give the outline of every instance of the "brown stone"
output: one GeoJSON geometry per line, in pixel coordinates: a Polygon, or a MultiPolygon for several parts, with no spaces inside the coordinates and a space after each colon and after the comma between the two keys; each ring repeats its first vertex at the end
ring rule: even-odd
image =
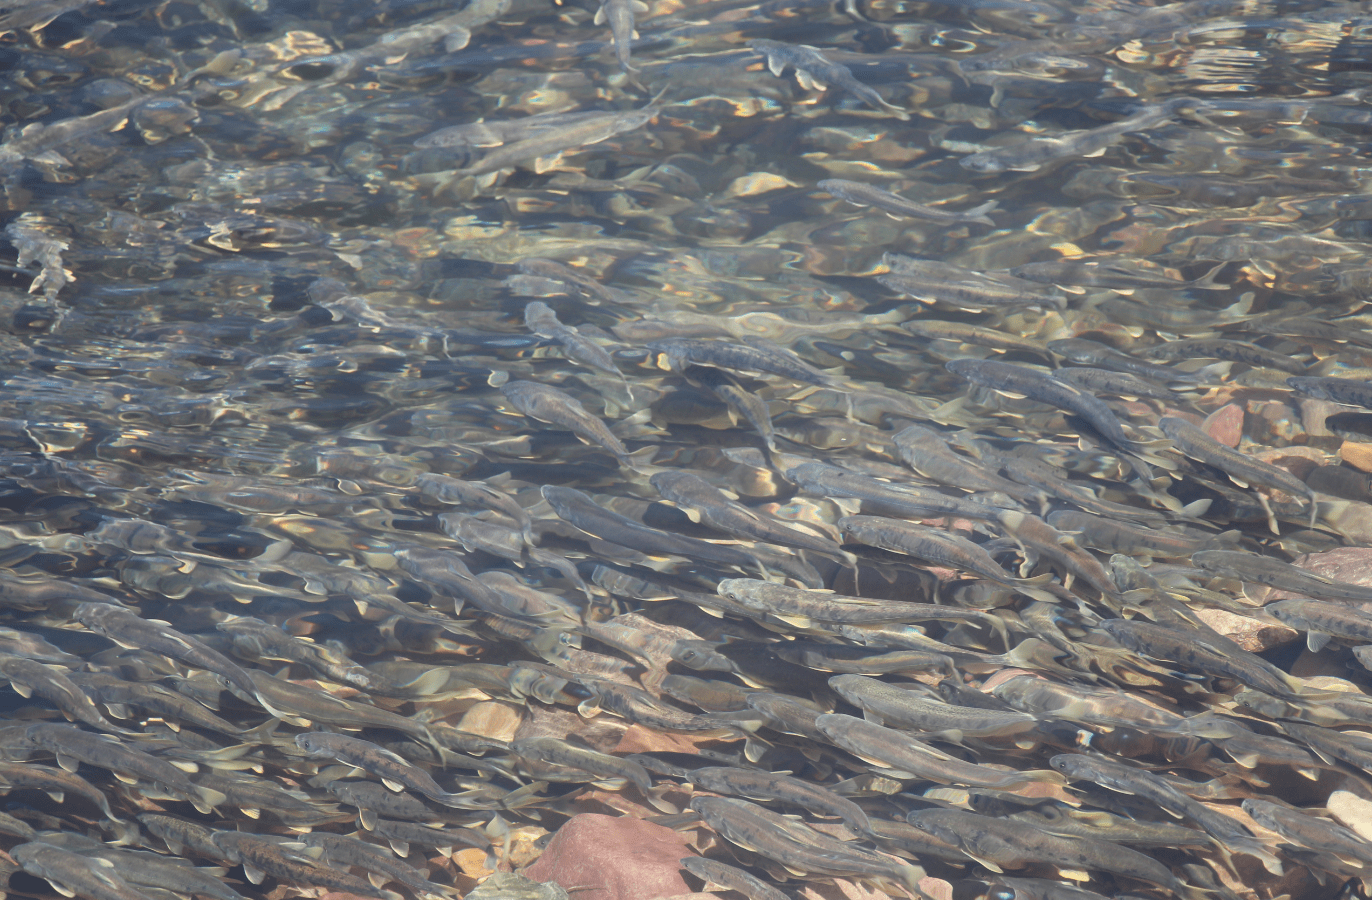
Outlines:
{"type": "Polygon", "coordinates": [[[1344,441],[1338,452],[1340,457],[1351,466],[1363,472],[1372,472],[1372,443],[1344,441]]]}
{"type": "Polygon", "coordinates": [[[1342,405],[1328,401],[1306,398],[1299,401],[1299,406],[1303,428],[1310,437],[1328,437],[1332,434],[1325,426],[1326,419],[1331,415],[1344,409],[1342,405]]]}
{"type": "Polygon", "coordinates": [[[1196,614],[1215,631],[1233,640],[1249,652],[1258,653],[1299,639],[1300,634],[1290,627],[1277,623],[1269,623],[1220,609],[1199,609],[1196,614]]]}
{"type": "Polygon", "coordinates": [[[1271,448],[1252,453],[1253,457],[1261,461],[1284,468],[1303,481],[1314,468],[1328,462],[1326,454],[1314,448],[1302,446],[1285,446],[1287,447],[1271,448]]]}
{"type": "Polygon", "coordinates": [[[1243,434],[1244,420],[1244,410],[1236,404],[1229,404],[1213,412],[1203,421],[1201,428],[1211,437],[1223,445],[1233,448],[1237,447],[1243,434]]]}
{"type": "Polygon", "coordinates": [[[536,881],[554,881],[582,900],[653,900],[692,893],[681,874],[680,859],[691,854],[683,836],[670,829],[637,818],[582,814],[571,817],[556,833],[542,856],[522,874],[536,881]]]}
{"type": "Polygon", "coordinates": [[[660,732],[636,724],[630,726],[623,734],[617,745],[607,752],[618,754],[656,752],[680,752],[694,754],[698,752],[700,743],[716,742],[719,738],[700,738],[684,733],[660,732]]]}
{"type": "Polygon", "coordinates": [[[523,719],[523,707],[500,701],[484,701],[476,704],[466,711],[456,726],[458,730],[497,740],[508,742],[513,739],[523,719]]]}

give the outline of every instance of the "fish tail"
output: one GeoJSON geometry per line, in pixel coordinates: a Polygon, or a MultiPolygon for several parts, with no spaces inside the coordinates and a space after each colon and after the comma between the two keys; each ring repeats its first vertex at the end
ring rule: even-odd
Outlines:
{"type": "Polygon", "coordinates": [[[999,206],[998,201],[992,200],[985,203],[965,211],[964,215],[967,217],[967,221],[994,227],[995,223],[988,214],[999,206]]]}

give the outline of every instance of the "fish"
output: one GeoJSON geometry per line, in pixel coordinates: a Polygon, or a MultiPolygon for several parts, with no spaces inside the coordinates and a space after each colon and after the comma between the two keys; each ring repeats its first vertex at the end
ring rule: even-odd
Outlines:
{"type": "Polygon", "coordinates": [[[883,511],[914,519],[944,516],[989,521],[995,520],[1002,510],[997,507],[974,500],[950,496],[918,485],[880,480],[823,463],[808,462],[786,470],[786,478],[807,492],[825,498],[852,498],[873,505],[883,511]]]}
{"type": "Polygon", "coordinates": [[[884,727],[866,720],[844,715],[826,714],[816,718],[815,727],[835,745],[880,768],[884,773],[906,780],[932,781],[936,783],[974,787],[1006,788],[1037,782],[1060,784],[1064,782],[1059,773],[1052,770],[1005,770],[964,761],[913,738],[906,732],[884,727]]]}
{"type": "Polygon", "coordinates": [[[74,773],[79,762],[108,770],[121,780],[132,782],[141,779],[189,800],[192,804],[207,810],[224,798],[193,783],[181,768],[145,752],[125,745],[111,735],[96,735],[69,725],[41,723],[28,726],[24,733],[25,739],[34,747],[53,753],[60,767],[74,773]]]}
{"type": "Polygon", "coordinates": [[[1075,837],[1069,838],[1047,833],[1024,822],[989,817],[953,809],[924,809],[907,815],[908,824],[953,844],[984,867],[999,874],[1006,868],[1017,869],[1037,862],[1072,869],[1094,869],[1160,886],[1179,896],[1197,900],[1204,894],[1182,883],[1166,866],[1146,855],[1111,842],[1075,837]]]}
{"type": "Polygon", "coordinates": [[[1333,581],[1322,576],[1270,557],[1234,550],[1206,549],[1192,554],[1191,561],[1210,575],[1235,579],[1249,583],[1263,584],[1276,589],[1326,600],[1365,601],[1372,600],[1372,587],[1333,581]]]}
{"type": "MultiPolygon", "coordinates": [[[[111,714],[126,717],[131,714],[130,706],[145,710],[171,723],[180,723],[232,736],[242,735],[243,729],[218,716],[193,699],[154,683],[130,682],[103,673],[73,672],[72,682],[87,696],[111,710],[111,714]]],[[[115,733],[128,735],[126,731],[121,730],[115,733]]]]}
{"type": "Polygon", "coordinates": [[[1262,610],[1290,627],[1307,632],[1307,646],[1313,652],[1317,652],[1325,647],[1333,636],[1361,643],[1372,644],[1372,615],[1358,608],[1342,603],[1333,603],[1315,600],[1292,599],[1266,604],[1262,610]]]}
{"type": "Polygon", "coordinates": [[[1130,293],[1137,289],[1194,290],[1224,290],[1227,286],[1214,282],[1213,277],[1225,267],[1217,266],[1200,279],[1188,280],[1172,277],[1170,270],[1146,264],[1140,260],[1122,256],[1108,259],[1063,259],[1028,263],[1011,268],[1009,273],[1019,278],[1064,286],[1105,288],[1130,293]]]}
{"type": "Polygon", "coordinates": [[[694,560],[699,559],[757,571],[761,566],[756,557],[751,554],[733,547],[675,534],[653,528],[601,506],[584,493],[574,489],[545,484],[540,491],[559,517],[580,529],[601,539],[632,548],[644,553],[674,555],[694,560]]]}
{"type": "Polygon", "coordinates": [[[256,688],[251,678],[241,666],[195,638],[182,634],[168,624],[146,619],[126,609],[110,604],[82,603],[73,611],[73,618],[91,630],[125,647],[149,650],[180,660],[191,666],[213,672],[230,682],[250,698],[255,695],[256,688]]]}
{"type": "Polygon", "coordinates": [[[241,865],[249,882],[259,884],[269,876],[291,884],[306,884],[366,896],[382,896],[368,882],[332,868],[319,865],[311,856],[293,850],[286,842],[273,841],[269,837],[221,830],[212,832],[212,840],[226,859],[241,865]]]}
{"type": "Polygon", "coordinates": [[[170,861],[156,853],[120,849],[72,832],[41,835],[40,842],[78,854],[96,864],[107,862],[115,875],[135,888],[154,888],[172,892],[179,895],[208,897],[217,900],[243,900],[242,895],[223,883],[223,868],[204,869],[170,861]]]}
{"type": "Polygon", "coordinates": [[[842,550],[837,543],[820,535],[789,527],[762,515],[731,498],[699,476],[686,471],[666,470],[653,474],[649,481],[662,497],[685,511],[694,519],[736,537],[794,547],[841,559],[851,567],[856,558],[842,550]]]}
{"type": "Polygon", "coordinates": [[[25,872],[49,882],[55,889],[95,900],[150,900],[149,896],[139,891],[115,873],[113,864],[99,858],[92,858],[42,842],[42,841],[19,844],[10,851],[11,856],[25,872]]]}
{"type": "Polygon", "coordinates": [[[1190,819],[1234,852],[1247,854],[1260,860],[1268,871],[1275,875],[1281,874],[1283,867],[1280,860],[1239,821],[1214,810],[1187,796],[1160,776],[1108,759],[1080,754],[1061,754],[1050,758],[1050,765],[1074,780],[1088,780],[1112,790],[1145,798],[1176,814],[1190,819]]]}
{"type": "Polygon", "coordinates": [[[1027,732],[1036,726],[1036,717],[1017,711],[954,706],[944,702],[923,697],[919,693],[868,677],[856,675],[838,675],[829,679],[829,686],[849,702],[863,710],[869,720],[879,725],[889,723],[933,737],[958,742],[967,737],[1009,737],[1027,732]]]}
{"type": "Polygon", "coordinates": [[[977,174],[997,174],[1009,171],[1033,172],[1064,159],[1100,156],[1129,134],[1147,131],[1171,120],[1185,100],[1172,100],[1161,103],[1145,105],[1132,115],[1113,123],[1094,128],[1068,132],[1058,136],[1033,138],[1018,143],[979,152],[964,157],[958,162],[964,169],[977,174]]]}
{"type": "Polygon", "coordinates": [[[48,665],[28,658],[0,653],[0,676],[8,680],[12,689],[25,698],[35,695],[53,704],[70,720],[80,721],[93,727],[110,733],[128,735],[128,731],[109,722],[79,685],[66,675],[61,667],[48,665]]]}
{"type": "MultiPolygon", "coordinates": [[[[625,446],[600,419],[592,415],[572,396],[556,388],[535,382],[516,380],[501,386],[500,391],[517,411],[530,418],[565,428],[587,443],[597,445],[608,451],[618,459],[621,465],[632,468],[645,460],[631,454],[625,446]]],[[[654,448],[645,448],[652,452],[654,448]]]]}
{"type": "Polygon", "coordinates": [[[1286,379],[1286,384],[1301,394],[1317,399],[1372,409],[1372,382],[1350,379],[1327,377],[1298,376],[1286,379]]]}
{"type": "MultiPolygon", "coordinates": [[[[457,176],[492,176],[501,170],[528,163],[540,174],[553,168],[565,153],[579,150],[642,127],[655,118],[660,112],[658,107],[651,105],[642,108],[617,112],[605,112],[583,118],[565,119],[527,137],[508,142],[488,152],[473,164],[453,172],[457,176]]],[[[437,179],[437,188],[445,188],[451,178],[437,179]]]]}
{"type": "Polygon", "coordinates": [[[952,341],[987,348],[1000,353],[1018,351],[1047,357],[1051,354],[1044,342],[984,326],[967,323],[924,319],[913,319],[900,324],[901,329],[919,337],[934,341],[952,341]]]}
{"type": "Polygon", "coordinates": [[[965,222],[994,226],[994,221],[987,215],[999,205],[994,199],[963,212],[953,212],[916,203],[892,192],[867,184],[841,179],[823,179],[816,184],[819,189],[854,205],[876,207],[896,217],[916,218],[942,222],[965,222]]]}
{"type": "Polygon", "coordinates": [[[56,803],[63,803],[67,794],[81,797],[95,806],[112,822],[123,822],[112,810],[105,793],[80,776],[61,768],[53,768],[34,764],[0,761],[0,785],[8,790],[36,790],[44,793],[56,803]]]}
{"type": "Polygon", "coordinates": [[[455,796],[442,789],[427,772],[413,765],[397,754],[368,741],[328,732],[310,732],[295,736],[295,744],[310,757],[336,759],[345,764],[375,774],[389,789],[397,791],[407,787],[441,804],[447,805],[455,796]]]}
{"type": "Polygon", "coordinates": [[[1147,357],[1161,359],[1183,359],[1212,358],[1243,363],[1251,366],[1277,369],[1298,377],[1308,369],[1306,365],[1288,355],[1278,353],[1248,342],[1211,338],[1168,341],[1149,348],[1143,352],[1147,357]]]}
{"type": "Polygon", "coordinates": [[[368,872],[368,879],[376,889],[391,880],[421,895],[446,896],[447,888],[429,881],[423,873],[413,867],[395,860],[390,854],[373,844],[351,837],[323,832],[312,832],[302,836],[302,843],[308,846],[322,848],[324,860],[339,866],[362,868],[368,872]]]}
{"type": "Polygon", "coordinates": [[[1141,398],[1157,399],[1175,403],[1181,400],[1178,393],[1164,386],[1130,374],[1083,366],[1074,366],[1056,370],[1054,377],[1092,393],[1106,393],[1128,398],[1141,398]]]}
{"type": "Polygon", "coordinates": [[[641,0],[602,0],[595,15],[594,24],[599,25],[608,24],[611,30],[613,46],[617,61],[621,70],[631,75],[637,72],[630,63],[630,42],[639,37],[635,27],[635,13],[647,13],[651,8],[641,0]]]}
{"type": "Polygon", "coordinates": [[[1221,444],[1198,427],[1183,419],[1168,416],[1160,419],[1158,425],[1180,452],[1197,461],[1218,468],[1241,485],[1257,484],[1307,498],[1310,506],[1310,525],[1314,527],[1319,511],[1314,492],[1302,481],[1282,468],[1261,461],[1221,444]]]}
{"type": "Polygon", "coordinates": [[[532,520],[522,506],[507,494],[493,486],[499,479],[488,479],[483,482],[474,482],[436,473],[422,473],[414,482],[423,496],[436,502],[488,509],[506,516],[515,522],[526,544],[533,546],[537,541],[532,530],[532,520]]]}
{"type": "Polygon", "coordinates": [[[216,629],[231,636],[235,651],[253,659],[267,658],[301,663],[340,684],[347,684],[363,690],[385,692],[385,684],[359,664],[334,650],[293,636],[276,626],[257,618],[248,616],[233,616],[216,623],[216,629]]]}
{"type": "Polygon", "coordinates": [[[787,895],[748,872],[719,861],[700,856],[688,856],[679,861],[682,868],[706,882],[706,886],[714,885],[737,891],[750,900],[786,900],[787,895]]]}
{"type": "Polygon", "coordinates": [[[549,764],[579,769],[610,781],[618,780],[633,784],[647,797],[654,787],[648,772],[638,763],[575,745],[553,737],[532,737],[513,740],[510,744],[510,750],[518,756],[549,764]]]}
{"type": "MultiPolygon", "coordinates": [[[[1191,382],[1198,380],[1198,376],[1151,363],[1098,342],[1075,338],[1050,341],[1047,345],[1052,352],[1080,365],[1097,367],[1132,375],[1158,383],[1191,382]]],[[[1069,369],[1054,373],[1060,376],[1065,371],[1073,371],[1069,369]]]]}
{"type": "Polygon", "coordinates": [[[973,492],[987,492],[1000,493],[1022,501],[1039,499],[1039,493],[1013,481],[1008,480],[954,452],[940,433],[920,425],[910,425],[891,436],[902,461],[918,474],[947,486],[973,492]]]}
{"type": "Polygon", "coordinates": [[[792,352],[761,338],[746,338],[744,343],[696,338],[671,338],[646,343],[647,348],[666,360],[666,368],[680,372],[688,365],[714,367],[743,372],[772,375],[820,387],[832,387],[840,383],[834,376],[810,366],[792,352]]]}
{"type": "Polygon", "coordinates": [[[779,78],[788,66],[794,70],[798,81],[805,90],[824,90],[828,84],[841,88],[874,109],[890,113],[902,121],[908,120],[909,114],[904,110],[888,102],[874,89],[855,78],[848,67],[827,59],[817,48],[806,45],[789,44],[769,39],[755,39],[748,42],[749,48],[766,58],[768,69],[779,78]]]}
{"type": "Polygon", "coordinates": [[[691,799],[691,806],[709,826],[731,842],[763,855],[791,871],[844,876],[858,875],[898,884],[916,890],[920,878],[924,877],[924,869],[831,838],[801,824],[792,822],[755,804],[732,798],[697,796],[691,799]]]}
{"type": "Polygon", "coordinates": [[[865,812],[855,803],[820,785],[786,775],[749,769],[716,766],[694,769],[684,777],[694,786],[714,793],[744,797],[755,800],[774,800],[815,813],[822,813],[841,818],[856,834],[872,834],[872,825],[865,812]]]}
{"type": "Polygon", "coordinates": [[[1300,846],[1334,856],[1355,861],[1361,866],[1372,865],[1372,844],[1352,830],[1336,823],[1269,800],[1253,797],[1242,801],[1242,808],[1256,823],[1277,833],[1300,846]]]}
{"type": "Polygon", "coordinates": [[[945,366],[952,373],[975,383],[1003,393],[1024,396],[1032,400],[1053,406],[1081,417],[1109,444],[1118,450],[1130,453],[1140,452],[1144,448],[1126,435],[1120,422],[1111,409],[1092,394],[1036,370],[1013,364],[986,360],[960,359],[948,362],[945,366]]]}
{"type": "Polygon", "coordinates": [[[1122,645],[1135,652],[1175,664],[1184,672],[1199,672],[1211,677],[1228,678],[1280,697],[1298,696],[1303,690],[1301,683],[1256,655],[1238,651],[1232,646],[1218,646],[1193,632],[1137,620],[1108,619],[1100,622],[1100,628],[1122,645]]]}
{"type": "Polygon", "coordinates": [[[325,787],[328,792],[342,802],[358,809],[358,820],[364,829],[374,831],[378,817],[423,822],[431,820],[434,816],[433,810],[416,797],[403,791],[397,792],[375,782],[338,779],[329,782],[325,787]]]}
{"type": "Polygon", "coordinates": [[[846,537],[866,545],[922,559],[928,562],[961,570],[1006,586],[1030,596],[1055,602],[1056,596],[1045,586],[1052,576],[1039,576],[1029,579],[1018,579],[1006,572],[980,545],[953,533],[898,520],[869,516],[846,516],[837,521],[846,537]]]}
{"type": "MultiPolygon", "coordinates": [[[[570,358],[599,370],[622,378],[622,374],[608,352],[582,335],[574,328],[560,322],[555,312],[546,304],[541,301],[533,301],[526,305],[524,314],[525,326],[534,333],[558,342],[570,358]]],[[[632,2],[632,0],[607,0],[608,3],[632,2]]]]}
{"type": "Polygon", "coordinates": [[[1048,523],[1062,532],[1069,533],[1089,546],[1102,552],[1163,558],[1190,558],[1193,554],[1211,547],[1233,546],[1242,536],[1237,529],[1208,536],[1161,530],[1088,513],[1071,510],[1059,510],[1048,515],[1048,523]]]}

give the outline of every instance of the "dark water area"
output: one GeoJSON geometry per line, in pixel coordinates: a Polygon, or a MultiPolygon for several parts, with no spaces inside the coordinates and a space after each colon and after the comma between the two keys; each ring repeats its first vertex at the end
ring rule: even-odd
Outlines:
{"type": "Polygon", "coordinates": [[[138,900],[375,896],[651,900],[715,886],[737,897],[1043,900],[1364,897],[1372,854],[1372,486],[1372,331],[1366,314],[1372,9],[1363,3],[1206,0],[1153,5],[1035,0],[642,3],[635,0],[328,3],[305,0],[0,3],[0,868],[11,896],[138,900]],[[590,813],[674,848],[645,874],[567,874],[590,813]]]}

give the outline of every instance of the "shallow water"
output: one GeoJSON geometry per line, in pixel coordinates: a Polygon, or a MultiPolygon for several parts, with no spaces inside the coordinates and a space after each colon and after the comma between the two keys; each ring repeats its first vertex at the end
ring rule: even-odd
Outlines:
{"type": "MultiPolygon", "coordinates": [[[[228,868],[221,882],[245,897],[376,891],[358,857],[274,847],[271,837],[352,833],[388,857],[399,842],[336,786],[394,781],[375,757],[308,757],[297,734],[337,730],[387,749],[436,780],[438,793],[409,786],[412,819],[458,828],[475,847],[406,858],[431,880],[385,889],[462,896],[491,872],[526,866],[571,814],[612,811],[683,829],[695,848],[801,897],[866,879],[896,894],[910,873],[878,850],[921,866],[934,897],[1065,897],[1053,861],[1095,895],[1172,896],[1180,887],[1121,870],[1118,859],[1064,861],[1040,846],[1014,854],[967,835],[949,845],[903,823],[925,809],[970,809],[1047,834],[1043,818],[1015,819],[1015,797],[1056,797],[1052,815],[1114,825],[1099,837],[1145,851],[1192,890],[1321,898],[1359,889],[1367,843],[1322,829],[1337,821],[1366,834],[1366,747],[1339,730],[1368,723],[1367,624],[1261,608],[1301,592],[1354,607],[1366,599],[1262,564],[1291,561],[1341,584],[1372,585],[1367,296],[1367,4],[1193,1],[1159,6],[1036,2],[656,3],[638,10],[625,68],[594,4],[217,2],[5,4],[0,62],[0,228],[0,629],[2,755],[16,764],[0,822],[13,894],[49,896],[48,882],[94,897],[84,838],[228,868]],[[739,793],[808,822],[690,817],[689,769],[720,765],[788,773],[856,801],[876,831],[843,830],[813,802],[739,793]],[[989,774],[908,772],[874,746],[844,749],[813,717],[866,714],[957,759],[1034,774],[988,788],[989,774]],[[1230,822],[1112,791],[1049,760],[1081,750],[1171,777],[1230,822]],[[69,719],[189,772],[190,789],[99,754],[58,755],[63,733],[28,726],[69,719]],[[940,724],[881,714],[853,676],[873,676],[939,706],[940,724]],[[162,812],[198,827],[263,836],[259,845],[167,839],[137,814],[162,812]],[[1020,671],[1079,693],[1069,703],[998,687],[1020,671]],[[122,603],[154,628],[90,626],[90,603],[122,603]],[[972,706],[1021,711],[983,734],[958,719],[972,706]],[[796,854],[825,828],[848,843],[821,860],[796,854]],[[51,781],[58,762],[89,781],[50,801],[51,781]],[[823,590],[944,610],[832,603],[823,590]],[[1192,846],[1147,829],[1176,824],[1211,835],[1192,846]],[[1306,816],[1275,826],[1260,801],[1280,801],[1306,816]],[[1172,629],[1122,633],[1121,617],[1172,629]],[[1191,443],[1169,417],[1204,427],[1191,443]]],[[[119,876],[153,900],[129,856],[119,876]]]]}

